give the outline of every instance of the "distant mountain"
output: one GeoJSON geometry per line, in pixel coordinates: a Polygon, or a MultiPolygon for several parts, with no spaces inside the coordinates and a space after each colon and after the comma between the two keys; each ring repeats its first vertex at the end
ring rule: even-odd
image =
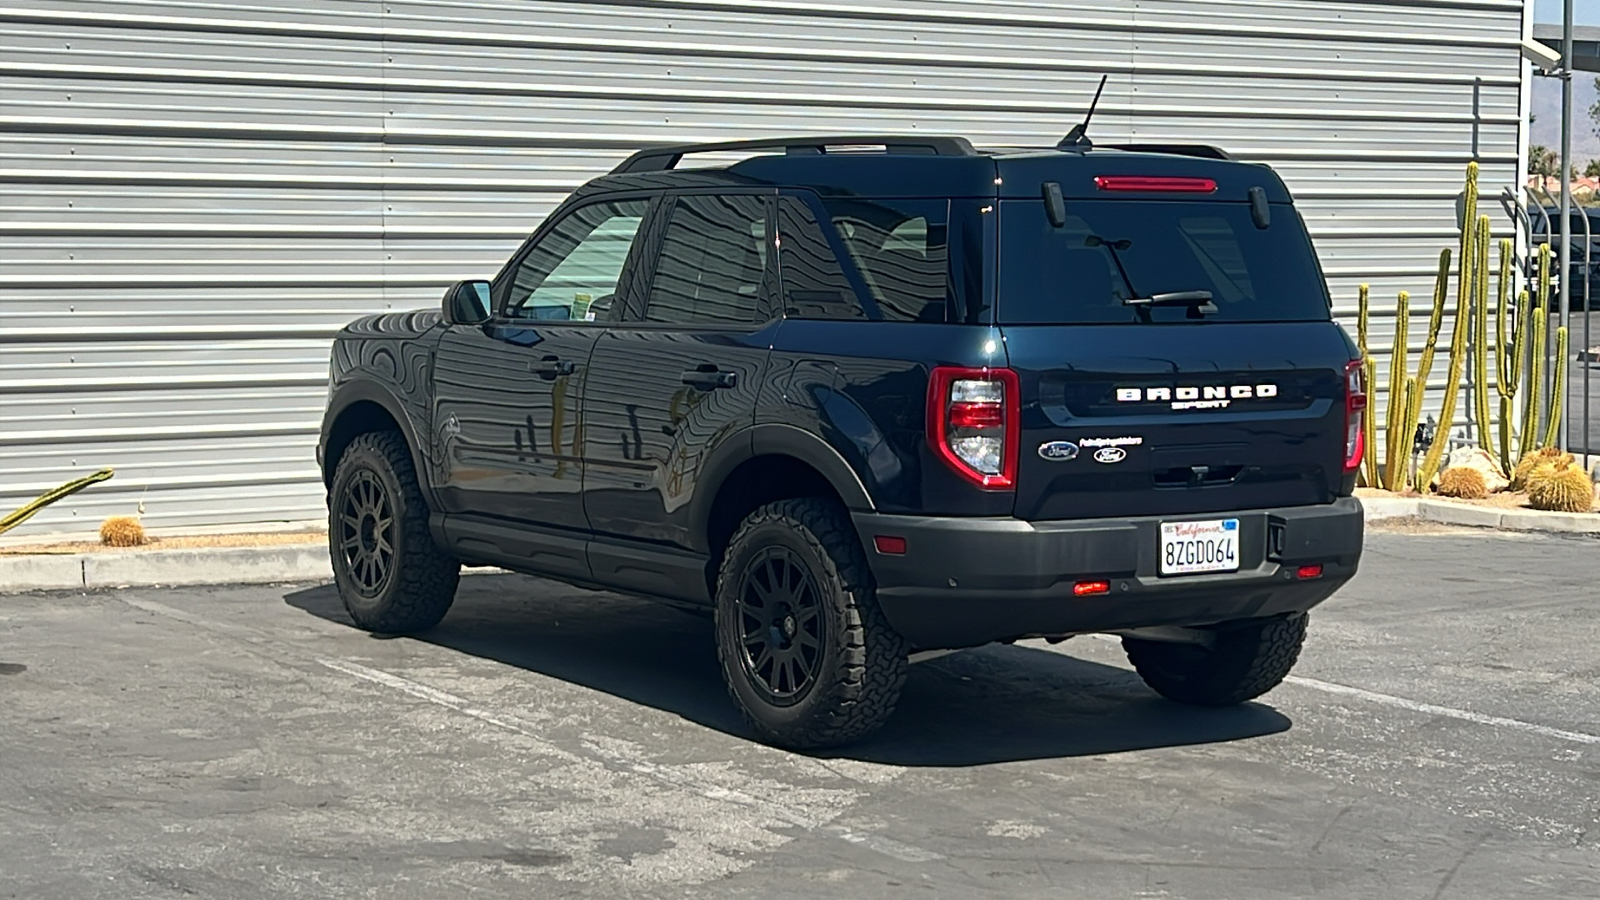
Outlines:
{"type": "MultiPolygon", "coordinates": [[[[1587,112],[1597,101],[1594,75],[1580,72],[1574,81],[1573,128],[1573,163],[1581,173],[1589,160],[1600,159],[1600,135],[1596,135],[1596,125],[1587,112]]],[[[1536,78],[1533,87],[1532,108],[1535,118],[1531,132],[1531,142],[1559,150],[1560,140],[1561,94],[1559,81],[1547,78],[1536,78]]]]}

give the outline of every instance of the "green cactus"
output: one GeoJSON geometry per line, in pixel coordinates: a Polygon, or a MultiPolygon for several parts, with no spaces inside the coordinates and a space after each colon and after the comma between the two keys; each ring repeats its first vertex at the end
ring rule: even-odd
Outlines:
{"type": "MultiPolygon", "coordinates": [[[[1486,259],[1490,219],[1485,216],[1467,220],[1474,222],[1473,237],[1469,239],[1464,228],[1463,241],[1464,250],[1458,280],[1458,302],[1450,352],[1450,367],[1439,420],[1443,432],[1427,451],[1418,473],[1418,486],[1430,484],[1442,461],[1443,453],[1448,443],[1446,436],[1453,421],[1464,369],[1468,334],[1471,329],[1472,313],[1476,293],[1475,284],[1480,275],[1478,252],[1480,247],[1486,259]]],[[[1477,193],[1477,164],[1471,162],[1468,169],[1468,213],[1475,213],[1477,193]]],[[[1420,397],[1416,404],[1420,410],[1420,397]]]]}
{"type": "MultiPolygon", "coordinates": [[[[1530,316],[1531,336],[1531,348],[1528,384],[1529,392],[1523,413],[1520,434],[1520,450],[1523,455],[1538,448],[1539,427],[1542,417],[1545,370],[1544,360],[1547,342],[1548,320],[1547,304],[1548,294],[1543,271],[1541,274],[1540,296],[1530,316]]],[[[1541,269],[1545,268],[1541,259],[1541,269]]]]}
{"type": "MultiPolygon", "coordinates": [[[[1491,427],[1492,417],[1489,395],[1488,357],[1491,350],[1488,311],[1489,305],[1488,288],[1489,229],[1479,226],[1479,270],[1473,314],[1472,351],[1473,373],[1471,381],[1474,403],[1474,417],[1478,425],[1480,446],[1492,458],[1496,457],[1494,435],[1491,427]]],[[[1499,270],[1503,292],[1507,257],[1502,244],[1499,270]]]]}
{"type": "Polygon", "coordinates": [[[1549,409],[1549,418],[1543,441],[1541,446],[1554,446],[1558,444],[1560,422],[1564,413],[1565,390],[1568,374],[1568,328],[1563,326],[1556,329],[1556,365],[1549,409]]]}
{"type": "MultiPolygon", "coordinates": [[[[1363,284],[1359,286],[1358,345],[1369,393],[1375,388],[1375,364],[1369,348],[1370,300],[1370,286],[1363,284]]],[[[1363,412],[1364,449],[1361,481],[1366,486],[1379,486],[1376,447],[1376,406],[1369,400],[1363,412]]]]}
{"type": "Polygon", "coordinates": [[[1391,351],[1389,397],[1386,421],[1385,486],[1390,491],[1403,491],[1406,486],[1407,468],[1404,464],[1405,454],[1410,442],[1401,438],[1409,413],[1407,385],[1407,373],[1409,353],[1409,292],[1401,291],[1398,296],[1394,343],[1391,351]]]}

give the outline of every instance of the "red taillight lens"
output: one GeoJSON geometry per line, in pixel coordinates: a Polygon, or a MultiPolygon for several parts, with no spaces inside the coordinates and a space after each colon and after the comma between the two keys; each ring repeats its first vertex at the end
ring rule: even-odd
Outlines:
{"type": "Polygon", "coordinates": [[[1307,580],[1319,578],[1323,575],[1324,567],[1319,564],[1314,565],[1307,565],[1298,567],[1296,574],[1298,579],[1303,580],[1307,580]]]}
{"type": "Polygon", "coordinates": [[[1074,596],[1088,596],[1109,593],[1111,588],[1109,581],[1094,581],[1078,582],[1074,584],[1073,590],[1074,596]]]}
{"type": "Polygon", "coordinates": [[[1345,376],[1347,394],[1346,398],[1347,422],[1344,465],[1346,472],[1354,471],[1361,466],[1364,454],[1364,414],[1368,401],[1364,363],[1360,360],[1353,360],[1346,365],[1345,376]]]}
{"type": "Polygon", "coordinates": [[[930,379],[927,419],[928,438],[936,454],[959,474],[985,489],[1006,490],[1014,488],[1018,463],[1020,392],[1016,372],[1002,368],[941,367],[933,368],[930,379]]]}
{"type": "Polygon", "coordinates": [[[1214,179],[1193,177],[1149,176],[1099,176],[1094,179],[1097,188],[1104,191],[1162,192],[1193,193],[1214,193],[1217,189],[1217,184],[1214,179]]]}
{"type": "Polygon", "coordinates": [[[949,426],[954,429],[991,429],[1004,427],[1004,401],[1000,403],[980,402],[951,402],[948,412],[949,426]]]}

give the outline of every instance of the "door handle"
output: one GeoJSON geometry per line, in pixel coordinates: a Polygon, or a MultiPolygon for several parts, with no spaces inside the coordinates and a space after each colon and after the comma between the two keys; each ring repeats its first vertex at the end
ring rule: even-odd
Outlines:
{"type": "Polygon", "coordinates": [[[529,367],[531,372],[543,379],[550,380],[560,377],[573,375],[576,370],[576,364],[568,360],[563,360],[555,356],[545,356],[540,360],[531,362],[529,367]]]}
{"type": "Polygon", "coordinates": [[[700,390],[729,389],[736,387],[738,382],[738,372],[722,371],[709,366],[705,366],[698,369],[683,372],[681,376],[682,383],[700,390]]]}

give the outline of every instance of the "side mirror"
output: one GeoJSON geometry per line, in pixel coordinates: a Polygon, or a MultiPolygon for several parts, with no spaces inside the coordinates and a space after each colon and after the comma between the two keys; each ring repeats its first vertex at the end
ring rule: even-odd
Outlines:
{"type": "Polygon", "coordinates": [[[445,292],[442,302],[442,317],[445,325],[470,325],[481,324],[491,317],[490,283],[483,280],[464,280],[455,283],[445,292]]]}

